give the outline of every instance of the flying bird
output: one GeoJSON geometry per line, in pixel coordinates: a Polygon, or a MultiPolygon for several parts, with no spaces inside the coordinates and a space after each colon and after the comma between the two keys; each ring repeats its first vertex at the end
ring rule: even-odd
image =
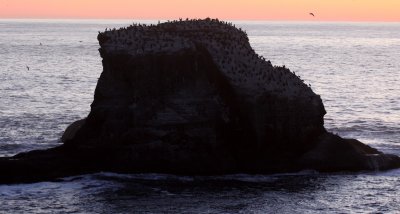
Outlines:
{"type": "Polygon", "coordinates": [[[29,66],[26,66],[27,70],[29,71],[30,70],[29,66]]]}
{"type": "Polygon", "coordinates": [[[309,15],[313,16],[314,17],[316,16],[312,13],[309,13],[309,15]]]}

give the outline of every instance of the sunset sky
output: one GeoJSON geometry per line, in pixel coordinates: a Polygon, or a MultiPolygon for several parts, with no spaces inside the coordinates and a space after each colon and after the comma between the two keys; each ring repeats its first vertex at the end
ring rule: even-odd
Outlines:
{"type": "Polygon", "coordinates": [[[89,18],[144,19],[157,19],[196,18],[203,18],[208,17],[235,20],[285,20],[346,21],[393,21],[400,22],[400,0],[143,0],[49,0],[0,0],[0,18],[89,18]],[[315,17],[309,15],[310,11],[314,13],[315,17]]]}

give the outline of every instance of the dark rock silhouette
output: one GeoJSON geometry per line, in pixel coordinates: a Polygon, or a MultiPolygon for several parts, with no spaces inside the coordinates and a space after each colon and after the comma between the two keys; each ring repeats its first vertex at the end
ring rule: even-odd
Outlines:
{"type": "Polygon", "coordinates": [[[103,171],[135,173],[151,172],[201,175],[235,173],[262,173],[293,172],[305,169],[313,169],[321,171],[360,170],[374,170],[400,167],[400,157],[384,154],[356,140],[343,139],[326,131],[323,125],[324,107],[320,98],[297,76],[284,67],[274,67],[250,47],[246,33],[230,24],[213,19],[166,22],[156,25],[134,25],[116,30],[109,30],[99,34],[100,54],[103,59],[103,71],[97,85],[90,113],[86,119],[73,123],[65,132],[62,138],[64,145],[53,149],[23,153],[10,158],[0,158],[0,183],[28,182],[52,179],[64,176],[103,171]]]}

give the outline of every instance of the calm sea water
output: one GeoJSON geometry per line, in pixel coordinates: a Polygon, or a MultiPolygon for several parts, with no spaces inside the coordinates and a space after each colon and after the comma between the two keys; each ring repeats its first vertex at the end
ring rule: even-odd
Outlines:
{"type": "MultiPolygon", "coordinates": [[[[400,213],[400,169],[383,172],[321,174],[307,170],[296,174],[262,175],[232,175],[216,177],[191,177],[155,174],[120,175],[109,173],[102,173],[66,178],[62,181],[17,185],[0,185],[0,213],[199,213],[377,213],[400,213]]],[[[400,23],[366,23],[234,22],[246,30],[254,49],[275,65],[285,65],[302,77],[323,99],[327,112],[324,123],[328,129],[342,136],[356,138],[387,153],[400,154],[400,23]]],[[[60,144],[59,138],[69,123],[86,116],[89,112],[97,80],[102,70],[101,59],[98,53],[97,32],[109,28],[129,25],[133,21],[119,20],[0,20],[0,156],[10,156],[23,151],[53,147],[60,144]]]]}

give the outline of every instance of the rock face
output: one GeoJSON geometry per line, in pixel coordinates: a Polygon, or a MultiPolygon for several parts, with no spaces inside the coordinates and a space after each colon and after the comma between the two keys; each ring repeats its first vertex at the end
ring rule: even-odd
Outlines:
{"type": "MultiPolygon", "coordinates": [[[[64,164],[79,165],[79,171],[71,169],[69,174],[100,170],[107,170],[119,172],[157,172],[187,174],[260,173],[296,171],[303,169],[314,169],[323,171],[388,169],[400,166],[400,158],[393,155],[386,155],[355,140],[346,140],[327,132],[323,125],[324,107],[321,100],[301,79],[284,67],[273,66],[250,47],[246,33],[231,24],[209,19],[168,22],[156,25],[134,25],[116,30],[110,30],[99,34],[100,54],[103,59],[103,71],[97,85],[90,113],[87,118],[72,125],[63,136],[64,146],[56,149],[57,153],[46,151],[19,155],[17,159],[23,161],[42,156],[56,158],[62,156],[62,162],[54,165],[53,170],[64,164]]],[[[2,159],[0,167],[12,161],[2,159]]]]}
{"type": "Polygon", "coordinates": [[[273,66],[255,53],[249,44],[246,34],[232,25],[212,20],[200,20],[165,23],[154,26],[135,25],[124,29],[107,31],[98,35],[104,69],[97,86],[91,111],[85,123],[73,139],[65,142],[68,145],[96,147],[101,146],[123,147],[130,152],[126,156],[132,162],[147,160],[145,169],[149,169],[148,162],[154,170],[166,169],[184,173],[220,173],[239,170],[274,170],[279,163],[293,160],[313,146],[316,137],[325,132],[323,125],[323,116],[325,112],[321,99],[294,74],[287,69],[273,66]]]}

